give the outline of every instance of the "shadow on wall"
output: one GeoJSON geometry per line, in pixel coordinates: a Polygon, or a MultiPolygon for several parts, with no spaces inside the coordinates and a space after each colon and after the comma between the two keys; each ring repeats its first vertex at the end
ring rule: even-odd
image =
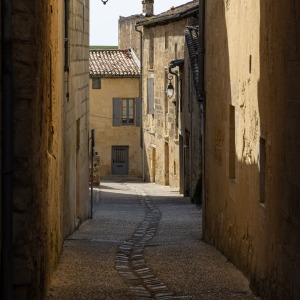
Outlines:
{"type": "Polygon", "coordinates": [[[300,22],[300,1],[287,1],[282,0],[276,2],[268,0],[260,2],[260,80],[258,84],[258,102],[261,125],[260,148],[264,148],[266,153],[265,186],[265,217],[266,221],[265,238],[268,242],[265,249],[266,270],[262,280],[253,280],[253,285],[268,299],[300,299],[300,284],[298,279],[300,275],[300,215],[299,200],[300,178],[299,169],[300,161],[299,157],[300,145],[299,131],[300,127],[300,86],[299,82],[300,74],[300,42],[299,38],[300,22]]]}
{"type": "MultiPolygon", "coordinates": [[[[213,244],[250,277],[253,290],[258,292],[264,299],[300,299],[300,260],[299,189],[300,185],[299,162],[300,140],[299,136],[300,124],[300,87],[299,83],[300,73],[300,42],[299,37],[300,5],[299,1],[261,1],[255,9],[260,12],[259,51],[252,45],[251,51],[257,51],[259,58],[254,57],[252,68],[259,76],[257,88],[257,102],[255,82],[251,87],[246,87],[245,95],[241,95],[240,78],[248,76],[232,54],[237,52],[236,40],[230,39],[233,44],[228,44],[228,34],[233,34],[233,30],[229,23],[233,21],[228,1],[225,8],[224,1],[207,1],[206,21],[206,64],[207,113],[206,120],[206,190],[204,210],[204,239],[213,244]],[[226,25],[225,13],[230,21],[226,25]],[[230,68],[231,74],[237,78],[230,78],[230,68]]],[[[243,30],[250,30],[242,20],[238,24],[239,35],[243,30]]],[[[251,74],[251,53],[245,53],[243,58],[250,55],[249,64],[251,74]]],[[[240,36],[241,40],[249,44],[249,38],[240,36]]],[[[241,6],[241,12],[248,7],[241,6]]]]}

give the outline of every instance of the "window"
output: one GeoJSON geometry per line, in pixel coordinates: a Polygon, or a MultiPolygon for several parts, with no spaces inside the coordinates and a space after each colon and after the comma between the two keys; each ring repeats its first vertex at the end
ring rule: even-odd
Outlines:
{"type": "Polygon", "coordinates": [[[266,142],[264,138],[260,138],[260,156],[259,160],[260,174],[260,203],[265,203],[265,186],[266,168],[266,142]]]}
{"type": "Polygon", "coordinates": [[[230,119],[229,138],[229,178],[234,179],[235,177],[235,106],[231,105],[230,106],[230,119]]]}
{"type": "Polygon", "coordinates": [[[153,69],[154,67],[154,37],[152,32],[150,33],[149,42],[149,69],[153,69]]]}
{"type": "Polygon", "coordinates": [[[92,89],[101,89],[101,78],[92,78],[92,89]]]}
{"type": "Polygon", "coordinates": [[[133,125],[134,123],[134,99],[122,99],[122,107],[121,114],[122,124],[125,125],[133,125]]]}
{"type": "Polygon", "coordinates": [[[169,33],[167,32],[165,32],[165,49],[166,51],[169,47],[169,33]]]}
{"type": "Polygon", "coordinates": [[[78,151],[80,148],[80,119],[81,118],[77,119],[76,124],[76,147],[78,151]]]}
{"type": "Polygon", "coordinates": [[[174,46],[174,51],[175,59],[178,59],[178,45],[176,42],[174,46]]]}
{"type": "Polygon", "coordinates": [[[113,98],[113,126],[129,125],[133,125],[140,126],[141,122],[141,107],[142,107],[140,98],[113,98]]]}
{"type": "Polygon", "coordinates": [[[154,78],[148,78],[147,81],[147,113],[150,114],[154,114],[154,78]]]}

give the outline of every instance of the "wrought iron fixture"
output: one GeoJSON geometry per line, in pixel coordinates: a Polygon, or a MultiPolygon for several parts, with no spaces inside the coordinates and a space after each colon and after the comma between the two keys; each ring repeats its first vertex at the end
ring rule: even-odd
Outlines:
{"type": "Polygon", "coordinates": [[[109,1],[107,0],[100,0],[102,1],[104,5],[109,1]]]}
{"type": "Polygon", "coordinates": [[[174,85],[173,87],[171,80],[172,82],[173,76],[169,74],[168,73],[168,78],[169,82],[166,90],[167,96],[170,98],[172,98],[174,94],[174,85]]]}

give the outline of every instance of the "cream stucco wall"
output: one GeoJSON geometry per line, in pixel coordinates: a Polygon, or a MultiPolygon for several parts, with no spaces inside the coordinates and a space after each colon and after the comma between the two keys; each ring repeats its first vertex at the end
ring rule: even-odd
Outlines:
{"type": "Polygon", "coordinates": [[[101,78],[101,89],[92,89],[92,81],[90,78],[90,95],[91,99],[90,104],[90,128],[95,130],[95,150],[100,156],[100,172],[101,176],[108,176],[112,175],[112,146],[129,146],[129,161],[128,176],[141,177],[142,175],[141,149],[140,144],[140,126],[131,125],[127,126],[112,126],[113,122],[113,98],[139,98],[139,78],[101,78]]]}

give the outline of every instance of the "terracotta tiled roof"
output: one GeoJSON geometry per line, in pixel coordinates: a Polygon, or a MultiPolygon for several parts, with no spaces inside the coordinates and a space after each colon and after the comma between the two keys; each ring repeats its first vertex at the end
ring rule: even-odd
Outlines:
{"type": "Polygon", "coordinates": [[[171,22],[185,18],[198,12],[199,10],[199,0],[195,0],[176,7],[171,7],[168,11],[161,13],[161,14],[150,17],[146,17],[142,20],[137,22],[137,25],[142,25],[147,27],[165,24],[171,22]]]}
{"type": "Polygon", "coordinates": [[[134,54],[130,48],[125,50],[91,50],[89,57],[89,73],[91,77],[95,76],[106,77],[139,77],[140,71],[137,60],[134,54]]]}
{"type": "Polygon", "coordinates": [[[191,67],[193,79],[196,90],[198,101],[200,101],[201,97],[199,87],[199,69],[198,64],[199,44],[199,26],[187,26],[185,29],[185,37],[188,50],[191,67]]]}

